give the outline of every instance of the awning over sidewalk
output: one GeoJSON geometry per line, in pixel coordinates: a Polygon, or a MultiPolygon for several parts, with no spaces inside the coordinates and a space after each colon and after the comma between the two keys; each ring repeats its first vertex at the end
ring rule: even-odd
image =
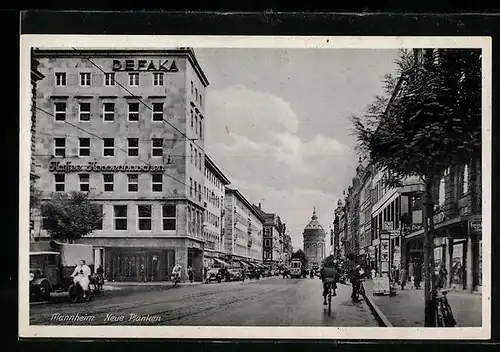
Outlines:
{"type": "Polygon", "coordinates": [[[214,260],[215,261],[221,264],[228,266],[231,266],[226,262],[217,258],[213,258],[214,260]]]}

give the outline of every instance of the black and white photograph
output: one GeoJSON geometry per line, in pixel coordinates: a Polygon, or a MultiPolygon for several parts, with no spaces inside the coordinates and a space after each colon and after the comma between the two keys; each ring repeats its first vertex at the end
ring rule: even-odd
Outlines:
{"type": "Polygon", "coordinates": [[[87,36],[25,35],[21,37],[19,320],[21,337],[106,337],[231,338],[486,339],[490,337],[491,303],[490,269],[491,237],[491,39],[486,37],[381,37],[87,36]]]}

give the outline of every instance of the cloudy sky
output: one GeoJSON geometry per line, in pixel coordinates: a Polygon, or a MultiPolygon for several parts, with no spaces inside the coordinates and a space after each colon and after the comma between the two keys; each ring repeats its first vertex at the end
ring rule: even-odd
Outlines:
{"type": "Polygon", "coordinates": [[[238,189],[252,203],[261,203],[265,211],[278,213],[287,226],[294,248],[302,248],[302,230],[310,220],[315,205],[320,222],[327,232],[332,225],[334,207],[354,174],[357,158],[353,150],[355,141],[350,131],[349,115],[361,113],[377,94],[382,93],[382,76],[395,70],[394,61],[397,55],[396,50],[324,49],[196,49],[196,55],[210,82],[207,95],[206,132],[206,150],[231,181],[233,187],[238,189]]]}

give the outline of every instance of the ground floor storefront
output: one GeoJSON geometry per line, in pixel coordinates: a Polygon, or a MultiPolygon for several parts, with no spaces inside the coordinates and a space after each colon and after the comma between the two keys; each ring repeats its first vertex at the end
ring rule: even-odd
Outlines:
{"type": "Polygon", "coordinates": [[[203,242],[188,238],[105,238],[89,237],[80,240],[80,243],[86,243],[94,246],[95,260],[96,267],[102,265],[107,279],[111,281],[164,281],[171,280],[172,270],[177,263],[182,266],[182,281],[186,281],[188,277],[188,268],[192,269],[194,281],[202,281],[203,275],[203,259],[204,255],[203,242]]]}
{"type": "MultiPolygon", "coordinates": [[[[482,248],[481,217],[469,217],[467,218],[457,218],[443,223],[436,227],[434,238],[434,270],[437,275],[441,267],[445,268],[447,273],[446,282],[446,287],[462,290],[473,291],[480,291],[482,284],[482,248]]],[[[424,242],[423,233],[419,233],[415,236],[410,235],[406,240],[406,255],[409,268],[409,275],[412,275],[415,269],[421,267],[424,262],[424,242]]]]}

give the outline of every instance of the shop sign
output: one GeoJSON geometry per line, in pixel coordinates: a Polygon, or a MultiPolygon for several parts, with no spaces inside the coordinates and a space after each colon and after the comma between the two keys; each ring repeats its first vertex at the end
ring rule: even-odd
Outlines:
{"type": "Polygon", "coordinates": [[[435,224],[438,224],[446,220],[446,216],[444,212],[440,212],[434,215],[433,220],[435,224]]]}
{"type": "Polygon", "coordinates": [[[173,72],[177,72],[179,71],[174,60],[167,60],[163,59],[157,60],[133,60],[129,59],[127,60],[113,60],[112,67],[112,71],[154,71],[173,72]]]}
{"type": "Polygon", "coordinates": [[[165,172],[165,169],[164,165],[153,165],[149,164],[143,165],[129,165],[125,164],[119,165],[103,165],[96,162],[90,162],[86,165],[75,165],[68,161],[64,164],[58,161],[53,161],[50,163],[49,170],[51,172],[63,173],[80,172],[165,172]]]}
{"type": "Polygon", "coordinates": [[[482,221],[478,220],[474,220],[476,221],[469,221],[470,231],[473,234],[481,234],[482,230],[482,221]]]}
{"type": "Polygon", "coordinates": [[[391,221],[386,221],[384,222],[383,222],[382,226],[382,230],[385,231],[389,231],[393,230],[393,222],[391,221]]]}

